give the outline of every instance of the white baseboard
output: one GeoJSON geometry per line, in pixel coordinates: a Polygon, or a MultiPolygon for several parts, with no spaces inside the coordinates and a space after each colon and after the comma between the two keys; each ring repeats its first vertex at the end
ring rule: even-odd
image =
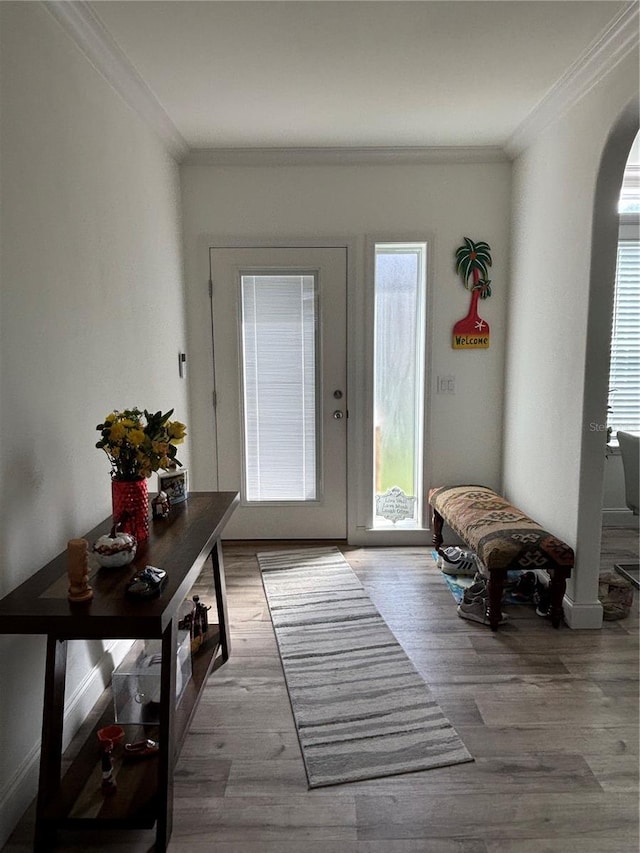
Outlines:
{"type": "Polygon", "coordinates": [[[589,630],[598,630],[602,628],[603,620],[603,609],[602,605],[599,601],[588,604],[578,604],[565,595],[563,602],[564,617],[567,624],[570,628],[578,630],[584,629],[589,630]]]}
{"type": "Polygon", "coordinates": [[[40,745],[39,741],[27,755],[21,765],[0,792],[0,848],[4,845],[37,793],[39,766],[40,745]]]}
{"type": "MultiPolygon", "coordinates": [[[[107,648],[99,662],[90,670],[66,703],[64,725],[64,740],[63,749],[67,746],[111,679],[112,671],[122,660],[131,646],[132,640],[116,640],[107,648]]],[[[37,794],[40,751],[39,740],[27,754],[12,776],[0,790],[0,848],[4,845],[22,816],[37,794]]]]}
{"type": "Polygon", "coordinates": [[[602,513],[602,521],[603,527],[626,527],[638,530],[639,526],[640,517],[634,514],[629,510],[623,509],[604,509],[602,513]]]}
{"type": "Polygon", "coordinates": [[[115,640],[107,647],[101,660],[90,670],[71,696],[67,698],[65,706],[65,719],[64,723],[65,733],[63,744],[65,750],[80,727],[111,680],[111,676],[113,671],[123,659],[133,644],[133,640],[115,640]]]}

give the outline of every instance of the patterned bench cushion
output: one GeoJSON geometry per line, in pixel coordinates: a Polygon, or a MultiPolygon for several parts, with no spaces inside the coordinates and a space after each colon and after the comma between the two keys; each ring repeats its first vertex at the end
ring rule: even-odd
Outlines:
{"type": "Polygon", "coordinates": [[[547,531],[488,487],[474,485],[433,488],[429,493],[429,503],[442,517],[449,526],[478,556],[487,569],[571,569],[574,564],[574,552],[570,547],[547,531]]]}

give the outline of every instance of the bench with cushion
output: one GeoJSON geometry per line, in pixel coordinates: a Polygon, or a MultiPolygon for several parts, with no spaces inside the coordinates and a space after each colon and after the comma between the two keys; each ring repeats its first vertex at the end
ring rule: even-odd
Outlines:
{"type": "Polygon", "coordinates": [[[573,550],[491,489],[477,485],[435,487],[429,491],[429,502],[433,509],[433,544],[439,553],[443,542],[442,530],[444,522],[475,552],[488,573],[489,611],[489,622],[492,630],[496,631],[501,617],[501,603],[507,570],[544,570],[550,575],[550,616],[553,626],[557,628],[562,618],[562,602],[566,587],[566,579],[570,576],[574,563],[573,550]]]}

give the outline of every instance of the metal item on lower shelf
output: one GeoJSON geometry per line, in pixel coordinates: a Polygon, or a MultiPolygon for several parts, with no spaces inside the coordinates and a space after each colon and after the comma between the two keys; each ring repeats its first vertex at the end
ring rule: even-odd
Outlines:
{"type": "MultiPolygon", "coordinates": [[[[137,644],[138,653],[134,660],[127,659],[117,667],[112,676],[112,685],[115,721],[119,724],[158,725],[161,694],[161,640],[148,640],[137,644]]],[[[176,704],[179,703],[192,674],[190,640],[189,631],[179,631],[176,667],[176,704]]]]}

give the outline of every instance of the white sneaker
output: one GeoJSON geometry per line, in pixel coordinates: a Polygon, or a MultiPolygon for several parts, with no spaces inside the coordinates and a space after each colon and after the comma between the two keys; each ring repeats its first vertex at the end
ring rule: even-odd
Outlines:
{"type": "Polygon", "coordinates": [[[477,580],[470,586],[464,589],[463,594],[463,602],[467,604],[471,603],[476,598],[486,598],[488,593],[487,586],[488,588],[488,580],[483,577],[481,579],[477,580]]]}
{"type": "MultiPolygon", "coordinates": [[[[458,615],[462,618],[489,626],[488,603],[486,599],[478,597],[467,603],[463,601],[458,605],[457,610],[458,615]]],[[[501,612],[499,623],[500,625],[507,621],[506,615],[501,612]]]]}
{"type": "Polygon", "coordinates": [[[447,574],[473,577],[479,570],[479,563],[475,554],[469,550],[464,550],[456,546],[452,546],[446,548],[439,552],[437,564],[441,571],[447,574]]]}

